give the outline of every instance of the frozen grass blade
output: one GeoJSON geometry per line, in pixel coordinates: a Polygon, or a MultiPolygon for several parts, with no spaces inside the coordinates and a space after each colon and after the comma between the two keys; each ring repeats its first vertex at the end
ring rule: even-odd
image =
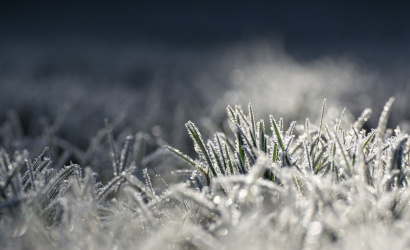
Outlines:
{"type": "Polygon", "coordinates": [[[59,193],[61,185],[63,182],[65,180],[72,174],[74,173],[74,169],[75,171],[78,167],[78,165],[77,165],[71,164],[73,165],[68,166],[64,169],[62,169],[59,173],[49,184],[48,192],[47,193],[46,204],[47,204],[52,200],[56,198],[56,197],[59,193]]]}
{"type": "Polygon", "coordinates": [[[391,111],[392,106],[395,100],[394,96],[393,98],[392,96],[385,105],[382,112],[378,123],[377,131],[377,139],[383,139],[383,135],[385,134],[388,120],[389,115],[391,111]]]}
{"type": "Polygon", "coordinates": [[[372,110],[370,109],[365,109],[362,113],[361,115],[356,121],[353,126],[354,126],[356,130],[358,130],[362,129],[363,125],[367,122],[372,113],[372,110]]]}
{"type": "Polygon", "coordinates": [[[404,186],[405,174],[403,174],[403,170],[402,168],[403,164],[404,148],[407,143],[408,139],[407,137],[400,140],[399,140],[392,153],[392,157],[390,165],[390,172],[393,172],[394,170],[398,170],[398,176],[396,182],[396,186],[398,187],[402,187],[404,186]]]}
{"type": "Polygon", "coordinates": [[[223,174],[225,174],[227,168],[226,161],[224,154],[222,143],[220,137],[220,136],[217,132],[216,136],[216,140],[218,144],[219,152],[220,157],[222,158],[221,161],[223,165],[223,170],[224,168],[223,174]]]}
{"type": "Polygon", "coordinates": [[[305,154],[307,159],[310,170],[312,173],[314,170],[312,164],[312,162],[310,156],[309,150],[305,141],[303,142],[305,154]]]}
{"type": "Polygon", "coordinates": [[[264,122],[265,121],[261,120],[257,123],[258,134],[259,144],[259,150],[260,150],[266,154],[267,152],[267,141],[265,135],[265,127],[264,122]]]}
{"type": "Polygon", "coordinates": [[[36,188],[34,180],[34,174],[33,167],[29,159],[28,158],[28,152],[24,152],[26,153],[26,157],[25,160],[29,173],[31,183],[31,187],[32,186],[34,191],[36,191],[36,188]]]}
{"type": "MultiPolygon", "coordinates": [[[[286,164],[289,166],[291,165],[287,155],[286,152],[281,136],[281,134],[279,130],[278,126],[275,120],[271,114],[270,119],[270,121],[274,132],[276,136],[277,142],[278,142],[280,147],[285,155],[286,164]]],[[[283,125],[283,122],[282,123],[283,125]]]]}
{"type": "MultiPolygon", "coordinates": [[[[167,145],[167,146],[164,147],[171,152],[176,155],[183,160],[193,167],[196,168],[198,167],[194,160],[188,156],[179,151],[179,150],[167,145]]],[[[203,172],[206,172],[202,169],[199,169],[203,172]]]]}
{"type": "Polygon", "coordinates": [[[115,192],[121,184],[123,181],[124,183],[125,177],[121,175],[119,176],[115,176],[104,188],[96,197],[97,201],[101,201],[107,197],[111,192],[115,192]]]}
{"type": "Polygon", "coordinates": [[[284,150],[285,152],[285,149],[280,133],[278,126],[274,118],[272,117],[274,116],[270,116],[270,118],[271,124],[273,129],[272,129],[275,133],[277,141],[279,145],[283,152],[284,150]]]}
{"type": "Polygon", "coordinates": [[[240,134],[242,139],[243,139],[242,148],[245,154],[245,149],[247,148],[252,158],[256,158],[255,154],[253,152],[252,147],[253,147],[246,135],[245,133],[240,126],[241,125],[236,124],[236,128],[238,132],[239,131],[240,134]]]}
{"type": "Polygon", "coordinates": [[[335,130],[334,134],[334,138],[335,137],[341,153],[345,162],[347,170],[348,170],[348,173],[351,177],[352,171],[352,170],[349,162],[347,158],[347,153],[346,153],[344,148],[335,130]]]}
{"type": "Polygon", "coordinates": [[[346,112],[346,107],[345,107],[342,112],[340,120],[337,126],[337,134],[340,130],[340,128],[344,118],[345,110],[346,112]]]}
{"type": "MultiPolygon", "coordinates": [[[[250,121],[249,120],[245,115],[242,110],[239,106],[235,106],[236,117],[243,121],[244,121],[246,126],[244,127],[251,127],[250,121]]],[[[237,122],[238,124],[238,120],[237,118],[237,122]]]]}
{"type": "Polygon", "coordinates": [[[275,163],[277,162],[278,151],[278,147],[276,143],[274,142],[272,142],[273,144],[272,158],[272,162],[275,163]]]}
{"type": "Polygon", "coordinates": [[[220,171],[223,175],[225,175],[225,171],[223,166],[222,163],[222,159],[220,159],[220,158],[216,151],[215,147],[211,141],[209,141],[208,144],[208,146],[213,156],[213,157],[215,160],[220,171]]]}
{"type": "Polygon", "coordinates": [[[256,131],[256,126],[255,122],[254,113],[251,104],[249,104],[248,107],[250,119],[251,124],[252,128],[252,129],[250,133],[252,140],[254,148],[255,147],[257,147],[257,143],[256,140],[257,136],[256,131]]]}
{"type": "Polygon", "coordinates": [[[321,115],[320,121],[318,134],[318,138],[322,137],[321,136],[321,132],[324,118],[326,106],[326,99],[323,100],[321,115]]]}
{"type": "Polygon", "coordinates": [[[186,126],[186,127],[190,136],[194,143],[195,150],[198,154],[200,157],[204,157],[207,163],[208,167],[211,171],[214,177],[218,176],[213,166],[208,152],[205,147],[201,134],[199,132],[198,128],[190,121],[184,125],[186,126]]]}
{"type": "Polygon", "coordinates": [[[295,121],[291,122],[291,123],[288,130],[287,130],[285,135],[287,136],[285,137],[291,137],[293,133],[294,129],[296,125],[296,121],[295,121]]]}
{"type": "Polygon", "coordinates": [[[147,168],[144,168],[142,171],[146,186],[150,189],[152,194],[155,196],[156,196],[156,194],[152,184],[150,176],[149,176],[147,168]]]}
{"type": "Polygon", "coordinates": [[[232,107],[228,105],[227,107],[227,111],[228,117],[232,124],[235,124],[236,122],[236,116],[235,112],[232,107]]]}
{"type": "Polygon", "coordinates": [[[119,173],[120,173],[125,170],[125,168],[128,158],[129,153],[133,151],[132,150],[134,142],[134,137],[132,136],[127,136],[127,137],[122,150],[121,152],[119,166],[119,173]]]}
{"type": "Polygon", "coordinates": [[[239,116],[236,116],[236,123],[233,125],[235,125],[235,129],[236,133],[235,132],[236,138],[236,148],[242,161],[244,162],[245,160],[245,155],[243,149],[244,143],[243,145],[244,140],[242,137],[243,132],[242,134],[241,131],[237,128],[241,126],[240,120],[239,116]]]}
{"type": "MultiPolygon", "coordinates": [[[[45,147],[45,148],[40,155],[36,158],[32,164],[32,169],[34,173],[34,177],[38,171],[37,164],[39,164],[47,151],[48,151],[49,147],[45,147]]],[[[30,170],[27,170],[23,176],[22,179],[22,185],[25,185],[27,181],[30,176],[30,170]]]]}
{"type": "Polygon", "coordinates": [[[227,158],[228,164],[231,174],[234,174],[233,166],[231,158],[227,145],[225,143],[225,151],[227,158]]]}
{"type": "Polygon", "coordinates": [[[365,140],[365,143],[363,145],[363,149],[365,149],[369,144],[375,136],[377,132],[377,130],[372,130],[369,134],[365,140]]]}
{"type": "Polygon", "coordinates": [[[322,147],[320,152],[316,159],[317,160],[314,160],[313,164],[313,168],[316,175],[320,170],[321,166],[321,164],[318,164],[322,161],[320,160],[324,160],[321,162],[325,162],[326,160],[327,159],[323,159],[323,155],[324,155],[327,149],[327,147],[322,147]]]}
{"type": "Polygon", "coordinates": [[[5,174],[13,168],[8,155],[4,149],[2,147],[1,150],[1,154],[2,158],[0,159],[2,159],[1,163],[2,163],[1,165],[4,173],[2,174],[5,174]]]}
{"type": "Polygon", "coordinates": [[[310,130],[310,120],[307,118],[306,118],[304,127],[305,135],[307,139],[308,143],[311,143],[310,130]]]}
{"type": "Polygon", "coordinates": [[[238,161],[236,163],[237,166],[239,171],[240,171],[241,174],[246,174],[247,172],[247,170],[244,162],[238,152],[236,152],[236,154],[238,161]]]}

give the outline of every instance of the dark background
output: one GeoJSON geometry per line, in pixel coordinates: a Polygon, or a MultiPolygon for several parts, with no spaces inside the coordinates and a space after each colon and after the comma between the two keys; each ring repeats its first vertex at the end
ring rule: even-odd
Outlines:
{"type": "Polygon", "coordinates": [[[373,59],[376,53],[368,52],[370,46],[385,50],[387,46],[392,50],[397,46],[407,49],[410,37],[410,4],[376,1],[173,1],[32,1],[2,1],[0,8],[0,30],[2,39],[28,40],[34,39],[46,42],[60,38],[76,37],[109,41],[131,42],[142,39],[157,40],[189,46],[208,46],[212,44],[229,43],[251,38],[273,38],[278,37],[284,39],[288,52],[297,57],[308,58],[325,53],[341,53],[351,49],[356,53],[361,51],[366,58],[373,59]]]}

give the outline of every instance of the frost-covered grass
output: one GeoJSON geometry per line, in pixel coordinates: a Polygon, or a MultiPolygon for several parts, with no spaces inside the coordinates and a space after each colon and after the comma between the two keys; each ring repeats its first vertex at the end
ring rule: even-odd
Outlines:
{"type": "Polygon", "coordinates": [[[0,222],[1,248],[122,249],[321,249],[405,249],[410,247],[409,227],[410,209],[409,171],[410,151],[408,136],[398,127],[393,130],[386,127],[394,98],[386,103],[376,128],[368,131],[362,128],[372,112],[368,109],[356,120],[351,120],[344,112],[336,119],[329,119],[325,101],[318,122],[286,123],[282,118],[271,115],[267,121],[257,119],[251,106],[245,111],[238,106],[227,108],[228,123],[209,140],[205,140],[197,126],[192,121],[185,124],[197,155],[194,159],[161,140],[140,132],[135,135],[128,129],[120,130],[119,121],[109,122],[96,134],[87,150],[80,149],[52,133],[58,124],[50,125],[37,140],[50,143],[50,149],[37,148],[38,156],[34,156],[26,151],[11,151],[16,143],[23,143],[26,138],[19,132],[18,117],[11,115],[8,123],[14,132],[10,135],[7,147],[0,152],[0,222]],[[110,161],[111,169],[100,169],[97,164],[105,164],[110,161]],[[66,165],[67,159],[76,160],[66,165]],[[92,170],[99,169],[99,174],[92,170]]]}

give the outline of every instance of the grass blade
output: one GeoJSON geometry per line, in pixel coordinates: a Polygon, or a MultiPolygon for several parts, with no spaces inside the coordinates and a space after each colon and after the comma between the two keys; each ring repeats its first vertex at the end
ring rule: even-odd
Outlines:
{"type": "Polygon", "coordinates": [[[383,109],[382,113],[379,119],[377,130],[377,139],[383,139],[384,133],[385,135],[388,119],[389,115],[391,111],[392,106],[395,100],[394,96],[393,98],[392,96],[385,105],[383,109]]]}
{"type": "Polygon", "coordinates": [[[213,176],[217,177],[217,174],[213,166],[208,152],[205,147],[201,134],[200,134],[198,129],[195,125],[195,124],[190,121],[185,125],[187,129],[190,136],[194,143],[195,150],[198,154],[200,157],[204,157],[207,163],[208,167],[212,172],[213,176]]]}

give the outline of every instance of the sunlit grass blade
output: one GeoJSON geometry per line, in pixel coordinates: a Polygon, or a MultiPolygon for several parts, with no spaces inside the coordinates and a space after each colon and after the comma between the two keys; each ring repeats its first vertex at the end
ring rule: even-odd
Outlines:
{"type": "Polygon", "coordinates": [[[354,126],[356,130],[358,130],[362,129],[363,125],[367,122],[370,117],[372,113],[372,110],[370,109],[365,109],[362,113],[361,115],[356,121],[353,126],[354,126]]]}
{"type": "Polygon", "coordinates": [[[294,129],[296,125],[296,121],[295,121],[291,122],[291,123],[288,129],[285,134],[286,137],[288,137],[292,136],[293,132],[294,129]]]}
{"type": "Polygon", "coordinates": [[[187,129],[190,136],[194,143],[196,152],[201,156],[202,155],[205,159],[207,163],[208,167],[211,171],[214,177],[215,176],[216,178],[217,174],[212,163],[208,152],[205,147],[201,134],[199,132],[198,128],[190,121],[185,125],[187,129]]]}
{"type": "Polygon", "coordinates": [[[249,115],[251,124],[251,128],[250,133],[252,140],[254,148],[255,147],[257,147],[257,143],[256,140],[257,136],[256,131],[256,125],[255,121],[254,114],[251,104],[249,104],[248,107],[249,111],[249,115]]]}
{"type": "Polygon", "coordinates": [[[392,106],[395,100],[394,96],[393,98],[392,96],[385,105],[382,112],[380,117],[379,120],[377,128],[377,139],[383,139],[384,133],[385,135],[388,119],[389,115],[391,111],[392,106]]]}
{"type": "Polygon", "coordinates": [[[342,112],[341,117],[339,121],[337,127],[337,131],[336,129],[337,133],[340,131],[340,128],[342,124],[346,110],[346,107],[345,107],[342,112]]]}
{"type": "Polygon", "coordinates": [[[319,126],[318,136],[320,139],[321,135],[321,132],[324,118],[326,106],[326,99],[324,99],[323,102],[322,108],[320,121],[319,126]]]}

